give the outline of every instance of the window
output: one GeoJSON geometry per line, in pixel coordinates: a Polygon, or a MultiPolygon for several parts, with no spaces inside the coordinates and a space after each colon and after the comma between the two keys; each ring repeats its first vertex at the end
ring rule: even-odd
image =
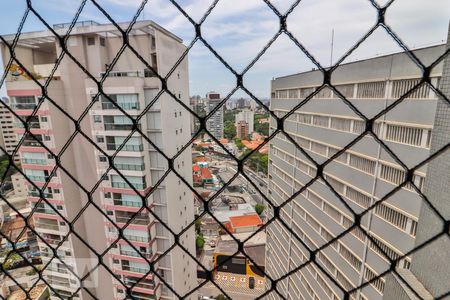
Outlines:
{"type": "Polygon", "coordinates": [[[332,92],[333,91],[329,88],[327,87],[323,87],[315,96],[315,98],[324,99],[331,98],[332,92]]]}
{"type": "Polygon", "coordinates": [[[403,230],[406,230],[408,222],[408,217],[404,215],[398,211],[388,206],[383,203],[380,203],[380,204],[376,206],[374,210],[375,214],[386,220],[391,223],[400,228],[403,230]]]}
{"type": "Polygon", "coordinates": [[[364,208],[368,208],[370,205],[371,201],[371,197],[364,194],[358,191],[351,187],[347,187],[346,192],[346,197],[354,202],[360,206],[364,208]]]}
{"type": "Polygon", "coordinates": [[[294,98],[298,98],[298,89],[290,89],[289,92],[289,98],[296,99],[294,98]]]}
{"type": "MultiPolygon", "coordinates": [[[[420,82],[421,79],[407,79],[405,80],[399,80],[393,81],[392,91],[391,96],[392,98],[397,99],[401,97],[409,91],[420,82]]],[[[426,84],[422,84],[411,93],[409,94],[407,98],[418,99],[425,99],[430,98],[430,87],[426,84]]]]}
{"type": "Polygon", "coordinates": [[[427,137],[431,134],[431,130],[427,129],[390,124],[386,124],[386,132],[385,139],[388,140],[401,143],[408,144],[416,146],[424,146],[429,147],[429,141],[427,137]],[[425,143],[422,142],[425,141],[425,143]]]}
{"type": "Polygon", "coordinates": [[[305,98],[309,96],[314,92],[315,88],[314,87],[311,87],[307,88],[301,88],[300,91],[300,96],[301,98],[305,98]]]}
{"type": "Polygon", "coordinates": [[[307,114],[297,114],[298,118],[298,122],[300,123],[307,124],[311,124],[312,118],[312,116],[307,114]]]}
{"type": "Polygon", "coordinates": [[[381,178],[389,182],[393,183],[397,185],[401,184],[405,179],[405,172],[402,170],[389,166],[382,164],[381,167],[380,174],[380,178],[381,178]]]}
{"type": "Polygon", "coordinates": [[[386,255],[391,259],[395,260],[401,256],[401,254],[397,253],[397,252],[374,236],[372,234],[371,237],[375,242],[370,241],[369,244],[370,248],[378,254],[384,259],[386,259],[386,255]]]}
{"type": "Polygon", "coordinates": [[[93,116],[94,122],[95,123],[101,123],[102,121],[102,117],[99,115],[95,115],[93,116]]]}
{"type": "Polygon", "coordinates": [[[41,116],[40,118],[41,122],[47,122],[47,117],[41,116]]]}
{"type": "Polygon", "coordinates": [[[104,198],[111,198],[111,193],[110,192],[106,192],[105,194],[104,192],[104,198]]]}
{"type": "Polygon", "coordinates": [[[352,121],[348,119],[339,118],[333,117],[331,117],[331,125],[330,123],[331,128],[342,131],[350,132],[351,126],[352,121]]]}
{"type": "Polygon", "coordinates": [[[324,127],[328,127],[329,125],[329,117],[325,116],[320,116],[317,115],[313,116],[313,124],[317,126],[324,127]]]}
{"type": "Polygon", "coordinates": [[[362,263],[360,259],[356,256],[349,250],[344,246],[341,243],[339,247],[339,252],[355,269],[359,271],[362,265],[362,263]]]}
{"type": "Polygon", "coordinates": [[[100,46],[104,47],[106,43],[106,42],[105,38],[101,37],[100,36],[99,42],[100,46]]]}
{"type": "Polygon", "coordinates": [[[107,160],[108,159],[104,156],[99,156],[99,161],[102,162],[106,162],[107,160]]]}
{"type": "Polygon", "coordinates": [[[288,97],[288,90],[279,90],[277,91],[278,93],[278,98],[282,98],[287,99],[288,97]]]}
{"type": "Polygon", "coordinates": [[[88,46],[95,45],[95,37],[88,37],[87,40],[87,44],[88,46]]]}
{"type": "Polygon", "coordinates": [[[373,82],[359,83],[357,86],[357,98],[370,98],[368,99],[384,98],[385,94],[386,83],[384,81],[380,81],[378,82],[373,82]]]}
{"type": "MultiPolygon", "coordinates": [[[[373,286],[381,293],[383,293],[384,289],[384,280],[380,278],[379,278],[377,279],[376,279],[370,283],[373,286]]],[[[377,277],[377,275],[366,266],[365,267],[364,274],[364,278],[368,281],[370,281],[377,277]]]]}
{"type": "Polygon", "coordinates": [[[375,168],[376,164],[375,161],[370,160],[353,154],[350,154],[349,165],[353,167],[366,173],[373,174],[375,174],[375,168]]]}
{"type": "Polygon", "coordinates": [[[327,156],[327,147],[321,144],[315,142],[311,142],[311,151],[318,154],[323,156],[327,156]]]}
{"type": "Polygon", "coordinates": [[[99,143],[104,143],[104,137],[102,136],[96,136],[96,141],[99,143]]]}
{"type": "MultiPolygon", "coordinates": [[[[349,98],[353,98],[354,90],[354,84],[346,84],[344,85],[336,85],[335,87],[344,97],[348,99],[349,98]]],[[[337,98],[337,95],[336,96],[337,98]]]]}
{"type": "Polygon", "coordinates": [[[341,216],[342,216],[340,212],[328,204],[329,203],[324,202],[323,205],[323,211],[331,217],[336,221],[339,223],[341,223],[341,216]]]}

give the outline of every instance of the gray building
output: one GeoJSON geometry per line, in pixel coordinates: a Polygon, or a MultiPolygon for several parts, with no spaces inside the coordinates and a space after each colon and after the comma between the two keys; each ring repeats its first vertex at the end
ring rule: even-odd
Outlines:
{"type": "MultiPolygon", "coordinates": [[[[224,104],[207,120],[207,129],[215,138],[219,139],[223,138],[223,118],[224,104]]],[[[212,111],[219,105],[222,100],[219,93],[213,92],[209,92],[206,96],[206,111],[208,115],[212,111]]]]}
{"type": "MultiPolygon", "coordinates": [[[[386,277],[386,284],[385,299],[405,300],[410,299],[432,299],[439,298],[450,291],[450,274],[449,270],[450,254],[450,241],[448,235],[441,235],[431,243],[412,254],[411,269],[396,270],[403,280],[392,274],[386,277]],[[408,285],[414,288],[416,294],[409,289],[408,285]]],[[[430,162],[428,168],[424,186],[424,193],[430,202],[445,220],[450,220],[449,192],[444,189],[450,181],[450,150],[447,149],[430,162]]],[[[447,145],[450,141],[450,105],[444,99],[438,100],[430,148],[430,153],[435,153],[447,145]]],[[[420,246],[441,233],[443,228],[443,222],[428,205],[422,205],[419,217],[415,246],[419,249],[420,246]]],[[[447,56],[444,61],[442,77],[440,81],[439,90],[450,99],[450,56],[447,56]]],[[[450,49],[450,29],[446,48],[450,49]]]]}
{"type": "MultiPolygon", "coordinates": [[[[280,210],[280,217],[295,234],[290,233],[278,220],[268,227],[266,270],[271,277],[277,279],[309,260],[309,250],[317,249],[353,225],[354,219],[352,211],[360,213],[381,199],[405,180],[406,172],[394,158],[370,135],[365,135],[342,154],[324,167],[322,175],[339,196],[320,178],[280,210]]],[[[347,291],[368,282],[387,270],[390,266],[386,254],[394,260],[414,248],[419,218],[423,201],[410,184],[406,184],[361,218],[361,227],[373,238],[373,243],[360,229],[354,229],[315,255],[317,263],[347,291]]],[[[371,118],[387,107],[420,82],[422,72],[404,52],[340,65],[332,74],[331,83],[364,115],[371,118]]],[[[285,120],[284,129],[309,156],[320,165],[364,132],[366,124],[337,94],[327,87],[319,91],[307,102],[285,120]]],[[[431,133],[435,120],[438,97],[427,84],[420,86],[401,103],[375,120],[372,130],[407,167],[412,167],[430,156],[431,133]]],[[[316,176],[316,164],[281,133],[271,141],[269,159],[269,197],[274,204],[281,204],[309,182],[316,176]]],[[[309,264],[277,284],[277,289],[288,299],[343,299],[344,293],[314,264],[309,264]]],[[[319,70],[273,79],[271,90],[271,108],[279,118],[283,116],[316,90],[323,83],[323,75],[319,70]]],[[[386,276],[371,282],[351,295],[351,299],[382,299],[385,291],[386,276]]],[[[415,50],[414,54],[426,65],[430,64],[445,52],[445,44],[415,50]]],[[[414,173],[413,183],[423,191],[428,166],[423,166],[414,173]]],[[[442,71],[442,62],[431,70],[432,85],[438,86],[442,71]]],[[[399,261],[397,268],[408,270],[411,266],[411,257],[399,261]]],[[[276,122],[271,120],[271,129],[276,128],[276,122]]],[[[271,293],[272,299],[278,299],[277,294],[271,293]]]]}

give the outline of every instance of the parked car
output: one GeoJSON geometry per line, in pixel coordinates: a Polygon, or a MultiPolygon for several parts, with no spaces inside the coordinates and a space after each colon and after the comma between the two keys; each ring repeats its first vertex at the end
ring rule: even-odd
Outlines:
{"type": "Polygon", "coordinates": [[[249,287],[250,289],[254,289],[255,285],[255,278],[253,277],[249,277],[249,287]]]}

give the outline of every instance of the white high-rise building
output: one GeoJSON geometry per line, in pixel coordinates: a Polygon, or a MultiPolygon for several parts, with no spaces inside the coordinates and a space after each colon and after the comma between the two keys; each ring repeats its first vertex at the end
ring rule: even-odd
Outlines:
{"type": "MultiPolygon", "coordinates": [[[[24,173],[38,187],[43,187],[55,165],[55,158],[40,144],[42,143],[57,155],[64,149],[61,159],[64,170],[58,169],[42,194],[54,207],[40,201],[40,192],[29,183],[29,200],[36,210],[33,216],[36,229],[45,240],[38,243],[45,263],[54,256],[50,247],[55,247],[65,238],[58,250],[59,259],[54,259],[44,274],[54,290],[65,298],[70,298],[74,292],[78,298],[91,299],[84,289],[78,290],[79,281],[62,263],[67,263],[75,274],[82,275],[97,264],[97,257],[84,243],[101,253],[112,244],[102,260],[127,286],[132,286],[133,297],[137,299],[176,299],[159,277],[163,278],[179,295],[184,295],[196,286],[196,264],[177,246],[153,265],[158,275],[150,272],[148,261],[153,262],[174,243],[175,238],[153,215],[157,216],[175,233],[182,231],[194,218],[194,205],[191,192],[173,172],[155,187],[168,168],[168,163],[145,138],[149,139],[169,157],[173,157],[190,138],[189,126],[190,114],[165,92],[148,110],[144,111],[161,89],[162,83],[146,65],[149,65],[164,77],[172,68],[186,48],[178,37],[151,21],[137,21],[129,36],[129,42],[145,60],[145,65],[128,49],[123,52],[101,87],[110,100],[103,96],[93,99],[98,91],[98,84],[91,79],[66,55],[52,75],[56,59],[62,50],[50,31],[22,33],[14,55],[31,72],[38,75],[41,85],[51,76],[47,94],[58,106],[45,99],[33,119],[31,129],[37,140],[30,135],[26,136],[19,152],[24,173]],[[144,135],[135,132],[114,158],[114,165],[128,180],[131,186],[114,170],[110,170],[107,156],[114,155],[134,127],[131,120],[142,114],[142,118],[137,126],[144,135]],[[89,104],[93,104],[80,123],[80,129],[102,152],[79,133],[66,149],[65,144],[76,129],[66,113],[77,120],[89,104]],[[69,232],[69,226],[63,217],[70,221],[77,217],[74,227],[79,237],[69,232]],[[89,197],[110,219],[106,219],[88,201],[89,197]],[[123,230],[124,239],[120,239],[116,225],[123,230]],[[147,199],[143,210],[142,197],[152,191],[147,199]],[[103,177],[99,187],[93,187],[103,177]]],[[[100,79],[123,44],[122,37],[113,24],[99,24],[90,21],[77,23],[68,40],[67,49],[96,80],[100,79]]],[[[42,89],[23,72],[19,66],[15,65],[8,72],[6,87],[16,113],[24,117],[30,115],[42,96],[42,89]]],[[[122,299],[126,297],[125,288],[101,266],[84,284],[98,299],[122,299]]],[[[188,67],[186,58],[175,70],[167,83],[168,88],[184,104],[189,105],[188,67]]],[[[192,185],[191,154],[189,147],[173,161],[173,168],[192,185]]],[[[195,233],[193,227],[179,236],[179,242],[195,255],[195,233]]],[[[65,34],[69,24],[54,25],[57,34],[65,34]]],[[[3,62],[9,62],[9,50],[2,44],[3,62]]],[[[20,138],[25,129],[15,128],[20,138]]],[[[6,41],[12,41],[15,35],[5,36],[6,41]]],[[[125,29],[129,24],[124,22],[121,27],[125,29]]],[[[189,299],[197,299],[194,293],[189,299]]]]}

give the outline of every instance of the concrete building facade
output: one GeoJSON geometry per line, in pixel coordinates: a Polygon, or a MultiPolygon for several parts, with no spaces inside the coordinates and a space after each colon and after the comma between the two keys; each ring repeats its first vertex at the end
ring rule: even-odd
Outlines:
{"type": "MultiPolygon", "coordinates": [[[[386,278],[386,288],[384,299],[389,300],[394,299],[398,300],[419,299],[435,299],[441,297],[450,291],[450,272],[448,271],[450,259],[450,241],[448,236],[443,235],[412,255],[411,269],[397,270],[403,280],[399,279],[397,275],[391,274],[386,278]],[[408,288],[403,281],[404,279],[409,286],[413,287],[417,295],[408,288]]],[[[424,193],[432,205],[447,221],[450,217],[450,206],[448,200],[448,184],[450,180],[450,150],[443,152],[429,163],[424,185],[424,193]]],[[[450,141],[450,104],[441,97],[438,101],[430,146],[430,153],[435,153],[447,145],[450,141]]],[[[428,205],[422,205],[420,212],[415,246],[419,247],[440,233],[443,227],[442,221],[428,205]]],[[[439,89],[449,100],[450,94],[450,55],[444,59],[442,76],[439,85],[439,89]]],[[[447,49],[450,49],[450,27],[447,42],[447,49]]]]}
{"type": "Polygon", "coordinates": [[[247,123],[244,121],[242,120],[236,123],[236,137],[242,139],[247,139],[249,134],[249,127],[247,123]]]}
{"type": "MultiPolygon", "coordinates": [[[[17,139],[16,135],[14,131],[15,124],[14,123],[14,117],[10,110],[6,107],[10,105],[10,99],[7,97],[3,97],[0,101],[1,101],[0,106],[0,146],[5,150],[6,154],[11,155],[15,149],[17,144],[17,139]]],[[[20,161],[18,154],[16,154],[14,158],[15,163],[20,161]]]]}
{"type": "MultiPolygon", "coordinates": [[[[405,181],[406,172],[392,156],[371,136],[367,134],[347,150],[324,167],[323,176],[334,191],[321,179],[317,180],[280,210],[280,216],[296,234],[299,240],[278,222],[268,225],[266,269],[269,275],[278,278],[309,260],[309,249],[313,250],[323,245],[351,226],[354,221],[352,210],[359,214],[405,181]]],[[[316,254],[316,261],[347,291],[375,278],[390,267],[386,255],[394,260],[414,247],[419,217],[423,201],[410,184],[406,184],[395,193],[362,217],[360,225],[375,242],[370,241],[363,231],[355,229],[316,254]]],[[[341,65],[332,74],[331,83],[364,115],[371,118],[398,99],[419,82],[422,75],[421,71],[404,52],[341,65]]],[[[284,129],[313,160],[320,164],[324,162],[364,132],[366,124],[333,90],[325,88],[317,92],[310,100],[285,120],[284,129]]],[[[421,85],[399,105],[373,122],[373,131],[409,168],[430,156],[431,131],[434,125],[438,98],[428,85],[421,85]]],[[[276,204],[281,204],[316,176],[316,165],[281,133],[270,142],[269,157],[269,197],[276,204]]],[[[289,299],[343,299],[343,292],[312,263],[282,281],[276,287],[289,299]]],[[[280,118],[314,92],[322,83],[323,77],[320,71],[312,71],[278,78],[272,81],[271,108],[280,118]]],[[[386,278],[379,278],[351,295],[351,299],[383,299],[386,278]]],[[[427,66],[445,52],[445,45],[431,47],[415,50],[414,54],[427,66]]],[[[427,165],[414,172],[413,183],[422,191],[427,172],[427,165]]],[[[432,85],[438,86],[442,72],[442,62],[430,72],[432,85]]],[[[411,258],[407,257],[398,264],[398,269],[410,269],[411,258]]],[[[271,120],[271,129],[276,128],[276,122],[271,120]]],[[[278,299],[275,293],[271,299],[278,299]]],[[[267,217],[272,217],[270,210],[267,217]]]]}
{"type": "Polygon", "coordinates": [[[248,134],[252,134],[254,131],[254,111],[247,109],[245,109],[236,114],[235,119],[235,126],[237,127],[239,122],[242,121],[246,122],[248,125],[248,134]]]}
{"type": "MultiPolygon", "coordinates": [[[[149,139],[171,158],[190,137],[188,112],[165,92],[156,102],[152,102],[163,86],[148,65],[165,77],[186,49],[181,40],[152,21],[137,21],[129,37],[129,42],[145,60],[146,65],[128,49],[122,53],[101,87],[105,95],[95,98],[99,86],[91,79],[66,55],[57,69],[52,73],[56,59],[62,50],[50,31],[23,33],[15,52],[19,61],[43,83],[52,76],[47,92],[56,105],[44,98],[36,114],[31,131],[37,138],[27,135],[19,151],[23,170],[29,180],[29,200],[36,210],[33,216],[36,228],[45,241],[38,241],[43,260],[51,259],[53,254],[50,248],[58,245],[67,236],[58,249],[59,258],[69,265],[75,274],[82,274],[97,264],[97,258],[84,243],[101,253],[109,247],[104,260],[114,274],[128,286],[137,283],[132,290],[135,299],[173,299],[174,295],[158,278],[163,278],[178,293],[183,295],[196,286],[196,267],[177,246],[153,265],[158,275],[150,272],[150,267],[146,260],[154,261],[174,243],[174,236],[154,216],[158,216],[170,229],[178,233],[194,219],[194,207],[192,194],[172,172],[157,187],[153,188],[168,168],[168,163],[144,137],[149,139]],[[58,169],[42,193],[52,206],[42,202],[36,205],[40,198],[39,188],[44,185],[55,165],[55,158],[40,143],[56,154],[65,149],[60,161],[66,170],[58,169]],[[92,105],[78,127],[93,143],[78,134],[67,148],[65,144],[76,129],[65,113],[78,120],[90,103],[92,105]],[[118,152],[133,127],[133,119],[142,114],[138,127],[144,135],[135,132],[118,152]],[[73,226],[79,237],[69,234],[69,227],[62,217],[72,220],[86,207],[73,226]],[[103,154],[112,155],[118,151],[112,163],[124,177],[114,170],[109,170],[108,158],[103,154]],[[146,200],[144,210],[130,219],[143,205],[142,199],[151,189],[152,193],[146,200]],[[105,218],[90,204],[89,200],[102,209],[110,219],[105,218]],[[125,240],[119,238],[117,227],[122,228],[125,240]],[[91,200],[86,194],[92,190],[91,200]],[[100,186],[94,186],[102,178],[100,186]]],[[[83,22],[76,25],[68,40],[67,49],[92,76],[99,80],[113,60],[123,43],[121,35],[113,25],[83,22]]],[[[22,116],[29,116],[43,96],[40,88],[16,65],[9,70],[6,85],[8,94],[17,113],[22,116]]],[[[100,268],[85,281],[86,288],[100,299],[122,299],[126,297],[123,286],[104,268],[100,268]]],[[[55,291],[68,297],[78,289],[80,283],[58,259],[53,259],[51,271],[43,271],[55,291]]],[[[168,79],[167,86],[181,102],[189,105],[187,60],[183,60],[168,79]]],[[[192,185],[190,149],[186,149],[173,163],[175,169],[192,185]]],[[[180,235],[179,240],[191,253],[195,253],[195,237],[193,228],[180,235]]],[[[69,25],[61,24],[54,27],[59,34],[65,33],[69,25]]],[[[3,62],[9,61],[9,53],[6,46],[2,44],[3,62]]],[[[82,289],[75,297],[90,299],[82,289]]],[[[25,133],[23,129],[15,128],[19,137],[25,133]]],[[[129,24],[124,22],[121,27],[125,29],[129,24]]],[[[11,41],[15,36],[6,36],[11,41]]]]}
{"type": "MultiPolygon", "coordinates": [[[[208,131],[215,137],[219,139],[223,138],[223,130],[224,104],[207,120],[206,126],[208,131]]],[[[219,93],[213,92],[209,92],[206,96],[206,111],[208,115],[212,111],[219,105],[222,100],[219,93]]]]}

